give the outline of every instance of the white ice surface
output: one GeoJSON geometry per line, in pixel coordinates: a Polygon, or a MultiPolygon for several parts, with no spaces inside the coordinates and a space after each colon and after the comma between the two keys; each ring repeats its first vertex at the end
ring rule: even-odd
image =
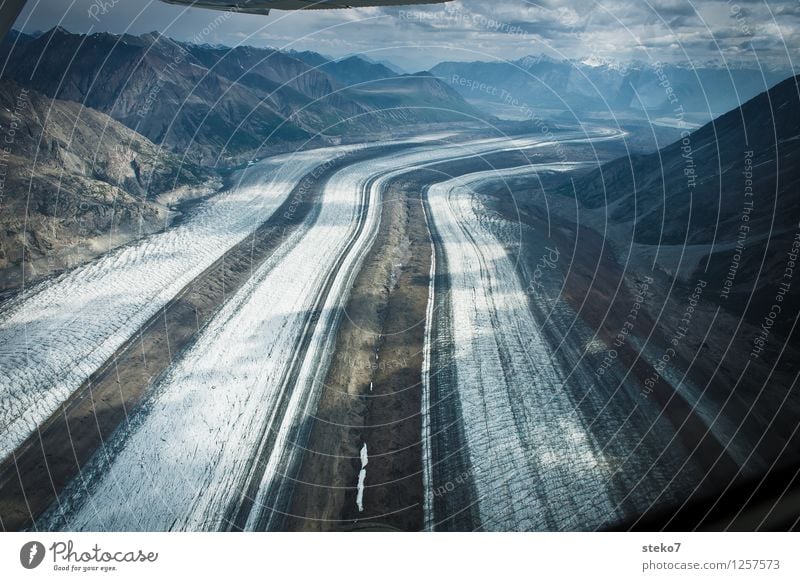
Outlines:
{"type": "Polygon", "coordinates": [[[368,450],[367,445],[365,442],[360,452],[361,468],[359,474],[357,486],[357,498],[356,502],[358,507],[359,512],[363,512],[363,501],[366,477],[367,473],[366,468],[368,464],[368,450]]]}
{"type": "MultiPolygon", "coordinates": [[[[431,186],[428,193],[430,216],[440,237],[447,263],[452,313],[451,325],[459,395],[468,454],[474,482],[482,528],[489,530],[540,530],[589,528],[613,520],[616,510],[604,487],[608,475],[603,458],[577,414],[569,395],[563,391],[564,375],[552,358],[550,348],[531,314],[526,295],[505,248],[488,226],[485,212],[474,193],[483,181],[496,181],[499,177],[560,168],[556,165],[479,173],[431,186]]],[[[427,497],[438,483],[430,482],[430,456],[425,458],[427,497]]],[[[423,437],[430,436],[430,422],[425,420],[423,437]]],[[[430,337],[426,333],[426,355],[430,348],[430,337]]],[[[427,514],[428,526],[436,526],[427,514]]]]}
{"type": "Polygon", "coordinates": [[[366,469],[361,469],[359,473],[357,488],[357,497],[356,501],[359,513],[364,511],[363,503],[363,499],[367,472],[366,469]]]}
{"type": "MultiPolygon", "coordinates": [[[[423,469],[423,508],[424,530],[429,531],[434,530],[435,520],[433,505],[433,478],[431,442],[432,433],[431,426],[430,386],[432,357],[432,335],[435,322],[434,314],[435,310],[435,292],[436,254],[434,242],[431,240],[431,265],[429,273],[429,282],[428,301],[426,309],[426,316],[421,377],[422,397],[421,408],[423,469]]],[[[426,224],[430,224],[430,218],[423,206],[426,219],[426,224]]]]}
{"type": "Polygon", "coordinates": [[[211,199],[183,224],[118,249],[64,275],[44,282],[0,310],[0,460],[9,454],[138,329],[184,287],[230,248],[250,234],[274,212],[302,177],[318,165],[352,150],[355,146],[343,146],[269,158],[248,169],[238,186],[211,199]]]}
{"type": "Polygon", "coordinates": [[[270,486],[281,480],[280,462],[286,452],[296,453],[288,439],[289,431],[307,416],[312,390],[320,388],[318,378],[326,367],[331,348],[332,326],[364,256],[376,234],[380,221],[380,192],[386,180],[412,168],[481,153],[511,150],[538,144],[542,138],[487,139],[464,144],[418,148],[412,151],[357,163],[335,173],[323,191],[319,218],[300,227],[228,302],[212,320],[189,351],[171,367],[144,410],[113,438],[108,448],[118,451],[110,465],[98,456],[83,474],[91,494],[86,499],[79,485],[71,487],[63,497],[67,529],[86,530],[214,530],[228,526],[221,518],[250,473],[250,462],[261,443],[261,435],[266,429],[276,435],[273,453],[268,458],[251,518],[259,512],[270,486]],[[282,383],[300,337],[305,333],[305,315],[316,307],[321,315],[295,384],[288,387],[282,383]],[[345,257],[345,249],[354,237],[362,194],[366,191],[371,201],[363,230],[345,257]],[[292,390],[284,415],[278,415],[277,404],[284,389],[292,390]],[[316,305],[320,292],[330,276],[333,284],[324,304],[316,305]],[[344,257],[340,269],[333,269],[339,257],[344,257]]]}
{"type": "MultiPolygon", "coordinates": [[[[35,286],[0,309],[0,461],[12,452],[127,340],[185,286],[234,246],[256,230],[285,200],[301,179],[315,168],[355,150],[387,144],[378,142],[318,149],[276,156],[261,161],[238,173],[235,187],[208,200],[182,224],[115,250],[86,265],[35,286]]],[[[417,139],[392,142],[409,144],[447,138],[449,134],[431,134],[417,139]]]]}

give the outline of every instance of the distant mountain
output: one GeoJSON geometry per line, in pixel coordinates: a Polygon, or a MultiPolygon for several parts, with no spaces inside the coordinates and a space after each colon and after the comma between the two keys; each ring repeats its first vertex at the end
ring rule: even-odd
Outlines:
{"type": "Polygon", "coordinates": [[[408,71],[403,69],[402,67],[391,61],[387,59],[373,59],[364,55],[359,55],[359,57],[366,61],[374,64],[378,64],[382,65],[390,70],[396,74],[400,75],[404,74],[408,74],[408,71]]]}
{"type": "Polygon", "coordinates": [[[289,55],[331,76],[341,87],[346,87],[367,82],[394,77],[402,74],[383,64],[362,56],[352,56],[342,59],[330,59],[314,52],[307,51],[303,52],[293,52],[289,55]]]}
{"type": "Polygon", "coordinates": [[[143,234],[161,229],[169,223],[170,211],[155,199],[161,194],[172,192],[195,196],[210,192],[215,180],[213,175],[161,149],[147,139],[104,114],[70,101],[53,100],[31,89],[25,89],[12,81],[4,80],[0,82],[0,130],[6,149],[2,157],[3,179],[0,221],[0,290],[16,287],[21,283],[23,252],[28,284],[42,274],[86,260],[103,251],[143,234]]]}
{"type": "Polygon", "coordinates": [[[657,66],[638,64],[628,66],[588,60],[581,62],[530,56],[513,62],[444,62],[431,69],[432,73],[455,88],[467,100],[510,104],[515,101],[534,109],[556,109],[571,117],[573,110],[579,117],[586,112],[633,112],[659,116],[675,117],[677,108],[707,120],[723,114],[789,76],[790,72],[742,68],[696,67],[667,64],[657,66]]]}
{"type": "Polygon", "coordinates": [[[449,117],[463,121],[478,120],[485,117],[482,113],[462,99],[457,92],[427,72],[414,73],[366,83],[349,91],[358,101],[398,123],[404,124],[419,121],[434,123],[449,117]]]}
{"type": "Polygon", "coordinates": [[[312,51],[298,51],[290,50],[287,54],[292,57],[302,61],[313,67],[318,67],[335,60],[334,58],[312,51]]]}
{"type": "Polygon", "coordinates": [[[79,35],[57,28],[37,37],[17,35],[13,49],[10,41],[4,43],[1,57],[14,50],[3,75],[49,96],[79,102],[107,114],[159,144],[198,163],[232,165],[262,153],[310,144],[324,144],[340,140],[343,136],[388,131],[396,126],[435,121],[463,121],[462,112],[483,115],[436,79],[421,84],[411,77],[403,88],[404,115],[382,112],[399,101],[390,95],[347,90],[347,85],[396,75],[381,65],[371,64],[356,57],[333,63],[306,53],[283,53],[275,50],[246,47],[229,48],[179,43],[155,33],[139,36],[103,34],[79,35]],[[415,113],[421,105],[437,107],[438,115],[415,113]],[[324,62],[323,70],[316,69],[308,62],[324,62]]]}
{"type": "Polygon", "coordinates": [[[332,77],[342,86],[347,87],[368,83],[373,81],[391,78],[398,76],[394,71],[381,64],[369,62],[358,56],[353,56],[345,59],[327,63],[320,68],[332,77]]]}

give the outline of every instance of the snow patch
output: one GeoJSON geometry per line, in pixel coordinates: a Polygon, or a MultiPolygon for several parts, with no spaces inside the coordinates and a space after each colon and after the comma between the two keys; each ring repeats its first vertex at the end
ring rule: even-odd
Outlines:
{"type": "Polygon", "coordinates": [[[363,512],[364,509],[363,504],[363,499],[365,486],[366,474],[367,474],[366,467],[368,464],[368,452],[367,445],[365,442],[360,452],[361,468],[358,479],[357,491],[357,500],[356,500],[359,512],[363,512]]]}

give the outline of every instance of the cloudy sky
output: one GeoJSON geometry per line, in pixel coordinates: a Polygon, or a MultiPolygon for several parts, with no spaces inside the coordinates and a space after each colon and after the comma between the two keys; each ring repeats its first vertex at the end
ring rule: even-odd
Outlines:
{"type": "Polygon", "coordinates": [[[342,10],[285,12],[274,11],[268,16],[237,15],[168,5],[156,0],[30,0],[15,26],[29,32],[48,29],[59,24],[74,32],[108,32],[139,34],[156,30],[177,39],[233,46],[243,44],[301,50],[311,50],[338,57],[361,52],[377,60],[387,59],[410,71],[426,69],[443,60],[511,60],[530,55],[544,54],[559,58],[610,60],[721,62],[734,66],[757,63],[789,69],[800,62],[800,2],[796,0],[566,0],[458,0],[440,5],[342,10]]]}

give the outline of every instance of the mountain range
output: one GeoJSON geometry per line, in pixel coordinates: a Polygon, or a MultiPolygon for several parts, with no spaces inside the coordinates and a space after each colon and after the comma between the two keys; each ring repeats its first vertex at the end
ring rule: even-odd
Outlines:
{"type": "Polygon", "coordinates": [[[676,109],[705,122],[731,110],[789,76],[791,71],[751,68],[728,68],[707,64],[634,63],[626,65],[605,62],[557,60],[543,56],[529,56],[515,61],[491,62],[443,62],[432,68],[431,72],[458,91],[465,98],[476,104],[509,105],[516,102],[515,106],[562,111],[564,117],[574,120],[587,112],[608,114],[626,114],[677,117],[676,109]]]}
{"type": "MultiPolygon", "coordinates": [[[[154,32],[140,36],[103,34],[79,35],[56,27],[44,34],[11,33],[0,46],[5,65],[0,82],[0,97],[6,109],[0,121],[6,127],[21,91],[26,92],[29,106],[17,112],[27,131],[17,131],[17,141],[8,160],[0,268],[18,269],[23,257],[9,248],[27,249],[29,262],[76,245],[78,227],[62,216],[79,214],[93,236],[101,232],[148,231],[164,225],[170,212],[156,198],[176,188],[207,190],[215,170],[238,165],[275,151],[355,140],[379,139],[431,124],[496,123],[481,107],[488,102],[524,105],[565,118],[584,111],[636,112],[670,116],[677,107],[700,116],[726,113],[658,153],[628,156],[560,186],[561,195],[577,197],[585,209],[603,214],[618,232],[634,232],[635,243],[655,247],[690,245],[696,250],[682,268],[701,264],[703,248],[710,247],[709,268],[725,269],[739,233],[743,167],[753,167],[754,185],[762,200],[750,220],[759,230],[748,240],[750,246],[767,245],[763,230],[772,224],[772,238],[790,235],[793,226],[787,217],[798,213],[788,192],[797,185],[798,123],[794,78],[764,93],[764,86],[784,77],[780,71],[686,67],[675,65],[622,67],[607,63],[580,63],[532,57],[509,63],[442,63],[429,72],[402,75],[386,65],[357,55],[335,61],[314,52],[288,52],[243,46],[234,48],[180,43],[154,32]],[[28,161],[37,163],[32,177],[28,161]]],[[[743,269],[756,268],[748,254],[743,269]]]]}
{"type": "Polygon", "coordinates": [[[332,63],[320,55],[292,53],[245,46],[232,48],[180,43],[154,32],[140,36],[99,33],[89,35],[73,34],[59,27],[39,35],[13,34],[4,43],[0,52],[6,63],[3,76],[53,98],[79,102],[108,115],[151,140],[188,159],[207,166],[230,166],[268,153],[305,146],[336,143],[353,135],[382,135],[420,123],[442,122],[455,123],[487,116],[465,101],[457,92],[428,73],[399,75],[382,65],[355,57],[332,63]],[[390,93],[402,86],[401,99],[390,93]]]}

